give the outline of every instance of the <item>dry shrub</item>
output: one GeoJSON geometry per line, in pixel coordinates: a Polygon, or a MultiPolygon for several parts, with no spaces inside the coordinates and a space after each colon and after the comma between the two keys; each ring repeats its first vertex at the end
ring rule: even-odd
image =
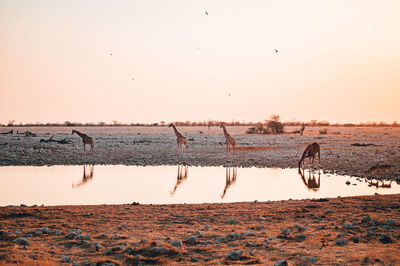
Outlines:
{"type": "Polygon", "coordinates": [[[320,135],[324,135],[328,133],[328,129],[324,128],[326,129],[320,129],[319,132],[320,135]]]}

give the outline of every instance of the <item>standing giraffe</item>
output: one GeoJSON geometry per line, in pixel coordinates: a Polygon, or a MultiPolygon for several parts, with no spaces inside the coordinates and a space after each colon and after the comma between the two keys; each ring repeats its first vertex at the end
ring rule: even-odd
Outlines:
{"type": "Polygon", "coordinates": [[[228,167],[230,168],[226,168],[226,184],[222,196],[221,194],[221,199],[223,199],[224,198],[226,193],[230,186],[236,182],[237,176],[237,167],[231,167],[233,168],[228,167]],[[231,173],[231,168],[232,170],[232,176],[231,173]]]}
{"type": "Polygon", "coordinates": [[[178,166],[178,171],[177,180],[174,189],[170,193],[172,196],[175,193],[178,187],[179,186],[180,186],[182,182],[186,180],[188,176],[188,166],[178,166]],[[184,173],[183,171],[184,169],[184,173]]]}
{"type": "Polygon", "coordinates": [[[86,144],[92,145],[91,146],[91,152],[93,152],[94,142],[93,143],[93,138],[87,135],[75,130],[72,130],[72,134],[76,133],[78,135],[82,138],[84,153],[86,153],[86,144]]]}
{"type": "Polygon", "coordinates": [[[220,128],[223,128],[223,132],[226,139],[227,150],[229,151],[230,149],[230,147],[231,145],[234,152],[236,148],[236,140],[228,134],[224,125],[225,124],[221,124],[220,128]]]}
{"type": "Polygon", "coordinates": [[[180,133],[177,130],[175,126],[171,123],[169,126],[169,127],[173,127],[175,134],[177,137],[178,149],[183,149],[182,143],[185,147],[187,151],[188,148],[188,142],[186,138],[180,133]]]}

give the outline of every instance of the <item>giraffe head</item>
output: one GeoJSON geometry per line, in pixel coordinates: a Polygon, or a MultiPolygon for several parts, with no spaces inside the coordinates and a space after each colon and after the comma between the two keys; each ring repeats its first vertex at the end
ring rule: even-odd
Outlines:
{"type": "Polygon", "coordinates": [[[72,133],[70,134],[74,134],[76,131],[77,130],[72,130],[72,133]]]}
{"type": "Polygon", "coordinates": [[[225,127],[224,126],[223,122],[220,127],[221,128],[225,127]]]}
{"type": "Polygon", "coordinates": [[[169,127],[173,126],[172,122],[168,127],[169,127]]]}

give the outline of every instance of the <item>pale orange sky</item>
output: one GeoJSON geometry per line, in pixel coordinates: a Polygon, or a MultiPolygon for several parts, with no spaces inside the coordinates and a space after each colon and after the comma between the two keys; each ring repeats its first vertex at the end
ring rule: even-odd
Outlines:
{"type": "Polygon", "coordinates": [[[398,104],[400,97],[400,1],[347,0],[325,1],[272,0],[256,1],[168,1],[164,0],[118,1],[0,1],[0,124],[12,120],[19,122],[62,122],[66,121],[89,122],[109,121],[133,122],[221,120],[260,121],[277,112],[283,120],[328,120],[333,122],[392,121],[400,119],[398,104]]]}

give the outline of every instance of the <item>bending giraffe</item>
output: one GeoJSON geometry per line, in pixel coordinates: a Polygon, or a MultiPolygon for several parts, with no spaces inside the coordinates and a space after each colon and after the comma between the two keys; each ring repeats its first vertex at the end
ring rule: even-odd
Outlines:
{"type": "Polygon", "coordinates": [[[227,150],[229,151],[230,149],[230,147],[231,145],[234,152],[236,148],[236,140],[228,134],[224,125],[225,124],[221,124],[220,128],[223,128],[223,132],[226,139],[227,150]]]}
{"type": "Polygon", "coordinates": [[[315,157],[318,153],[318,159],[320,164],[320,147],[318,143],[314,142],[314,143],[308,145],[303,154],[298,164],[299,170],[303,165],[304,167],[304,162],[305,158],[309,158],[309,162],[311,160],[313,161],[311,163],[313,167],[315,157]]]}
{"type": "Polygon", "coordinates": [[[173,129],[177,138],[178,148],[179,149],[183,149],[182,143],[185,147],[187,151],[188,147],[188,142],[186,138],[180,133],[178,131],[175,126],[171,123],[169,126],[169,127],[173,127],[173,129]]]}
{"type": "Polygon", "coordinates": [[[314,171],[310,170],[308,171],[309,175],[308,174],[308,179],[306,179],[305,172],[305,170],[303,169],[299,169],[299,173],[305,186],[310,190],[317,191],[320,187],[320,171],[318,171],[318,182],[317,179],[316,179],[314,171]]]}
{"type": "Polygon", "coordinates": [[[86,144],[89,144],[91,147],[91,152],[93,152],[94,144],[93,138],[87,135],[75,130],[72,130],[72,134],[76,133],[76,134],[82,138],[84,153],[86,153],[86,144]]]}

